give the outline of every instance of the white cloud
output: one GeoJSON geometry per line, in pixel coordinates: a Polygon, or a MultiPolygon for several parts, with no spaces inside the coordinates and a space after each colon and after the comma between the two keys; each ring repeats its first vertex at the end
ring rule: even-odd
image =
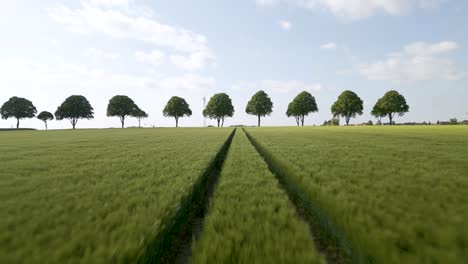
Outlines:
{"type": "Polygon", "coordinates": [[[319,47],[322,49],[330,50],[338,48],[337,47],[337,45],[335,43],[331,42],[323,44],[319,47]]]}
{"type": "Polygon", "coordinates": [[[257,5],[262,6],[273,6],[279,3],[286,3],[298,7],[308,9],[322,9],[330,12],[336,16],[354,19],[359,19],[372,16],[380,12],[392,15],[401,15],[406,13],[413,8],[423,8],[434,7],[446,0],[256,0],[257,5]]]}
{"type": "Polygon", "coordinates": [[[120,58],[120,54],[118,53],[112,52],[114,53],[109,53],[99,49],[95,48],[89,48],[84,51],[84,55],[88,57],[95,58],[102,58],[106,59],[115,60],[120,58]]]}
{"type": "Polygon", "coordinates": [[[411,81],[438,80],[458,80],[466,76],[466,73],[458,70],[454,63],[447,55],[458,48],[458,44],[450,41],[439,42],[433,44],[422,42],[418,42],[410,44],[404,47],[402,51],[389,54],[385,60],[378,61],[359,65],[359,72],[371,80],[411,81]]]}
{"type": "Polygon", "coordinates": [[[283,29],[285,31],[290,31],[292,27],[292,25],[290,21],[284,20],[280,20],[278,23],[282,30],[283,29]]]}
{"type": "Polygon", "coordinates": [[[198,52],[193,52],[187,55],[178,54],[170,56],[170,60],[172,64],[181,69],[191,71],[201,70],[208,65],[212,64],[214,60],[214,56],[208,51],[200,51],[198,52]]]}
{"type": "MultiPolygon", "coordinates": [[[[0,87],[5,87],[5,94],[25,94],[29,97],[38,99],[51,100],[49,94],[54,94],[54,99],[59,101],[71,94],[88,94],[93,101],[103,104],[110,96],[126,91],[141,94],[152,94],[148,89],[157,91],[157,96],[167,98],[176,94],[189,98],[194,96],[199,97],[215,89],[215,81],[213,77],[195,74],[167,75],[158,76],[147,73],[133,74],[110,71],[106,69],[76,64],[60,62],[44,63],[21,58],[15,58],[0,62],[0,71],[5,75],[0,80],[0,87]],[[42,93],[47,88],[47,94],[42,93]],[[30,87],[36,87],[32,91],[30,87]]],[[[153,100],[148,97],[148,101],[153,100]]]]}
{"type": "Polygon", "coordinates": [[[195,91],[199,94],[204,94],[209,92],[207,91],[214,89],[215,83],[215,79],[212,77],[207,77],[195,74],[183,74],[185,75],[174,77],[169,77],[161,79],[157,82],[157,86],[165,90],[174,91],[173,93],[177,94],[180,96],[184,96],[188,93],[192,93],[195,91]]]}
{"type": "Polygon", "coordinates": [[[127,7],[131,4],[132,0],[82,0],[83,3],[86,4],[94,6],[113,7],[127,7]]]}
{"type": "Polygon", "coordinates": [[[256,0],[257,5],[262,6],[270,7],[275,5],[277,2],[277,0],[256,0]]]}
{"type": "MultiPolygon", "coordinates": [[[[177,27],[162,23],[154,18],[150,17],[143,13],[136,15],[130,15],[121,10],[108,9],[104,9],[98,6],[82,2],[82,6],[76,9],[72,9],[64,5],[58,5],[53,8],[48,9],[49,16],[57,22],[64,25],[70,31],[86,34],[99,33],[118,39],[129,39],[141,41],[154,44],[161,47],[173,49],[179,52],[205,52],[209,50],[205,36],[183,28],[177,27]]],[[[104,3],[105,1],[98,1],[104,3]]]]}
{"type": "Polygon", "coordinates": [[[157,67],[163,64],[165,59],[165,57],[164,53],[158,50],[154,50],[148,53],[137,51],[135,54],[137,61],[144,63],[149,64],[155,67],[157,67]]]}

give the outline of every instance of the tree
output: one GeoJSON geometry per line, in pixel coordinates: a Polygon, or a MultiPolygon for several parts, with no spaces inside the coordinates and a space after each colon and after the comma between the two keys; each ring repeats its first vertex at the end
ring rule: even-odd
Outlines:
{"type": "Polygon", "coordinates": [[[49,120],[53,120],[54,119],[54,115],[51,113],[47,111],[42,111],[37,117],[38,119],[43,121],[45,125],[46,130],[48,130],[48,126],[47,123],[49,120]]]}
{"type": "Polygon", "coordinates": [[[178,122],[179,118],[186,116],[191,116],[192,112],[190,108],[188,103],[182,98],[175,96],[173,96],[168,102],[163,111],[163,115],[167,117],[174,117],[176,122],[176,127],[178,127],[178,122]]]}
{"type": "Polygon", "coordinates": [[[393,123],[393,118],[397,115],[402,116],[410,110],[403,95],[399,94],[397,91],[391,90],[386,93],[382,98],[380,98],[374,107],[375,109],[377,106],[379,113],[383,116],[388,116],[389,118],[390,125],[394,124],[393,123]]]}
{"type": "Polygon", "coordinates": [[[11,97],[8,101],[4,103],[0,109],[0,113],[3,119],[16,118],[17,122],[16,128],[19,128],[19,123],[20,119],[28,118],[32,118],[36,115],[37,111],[35,107],[32,102],[24,98],[17,97],[11,97]]]}
{"type": "Polygon", "coordinates": [[[454,125],[458,124],[458,119],[456,118],[451,118],[450,120],[449,118],[449,123],[453,125],[454,125]]]}
{"type": "Polygon", "coordinates": [[[57,109],[55,113],[56,120],[68,119],[71,123],[74,130],[79,119],[94,119],[93,113],[94,114],[93,109],[89,102],[84,96],[78,95],[72,95],[65,100],[57,109]]]}
{"type": "Polygon", "coordinates": [[[221,127],[225,126],[224,125],[224,121],[226,117],[232,117],[234,113],[234,108],[231,100],[227,94],[223,93],[219,93],[211,97],[206,107],[203,111],[203,116],[212,119],[216,119],[218,127],[220,127],[220,123],[221,121],[221,127]]]}
{"type": "Polygon", "coordinates": [[[386,114],[385,115],[384,111],[380,105],[378,101],[374,106],[371,112],[372,115],[376,117],[378,121],[377,124],[381,125],[382,124],[381,120],[386,114]]]}
{"type": "Polygon", "coordinates": [[[261,117],[263,117],[272,113],[273,104],[271,100],[267,94],[263,91],[262,90],[254,94],[248,103],[246,109],[246,113],[252,115],[256,115],[258,118],[258,125],[260,128],[261,121],[261,117]]]}
{"type": "Polygon", "coordinates": [[[334,117],[330,120],[324,121],[323,126],[339,126],[340,124],[340,122],[338,118],[334,117]]]}
{"type": "Polygon", "coordinates": [[[145,111],[141,110],[137,105],[136,107],[131,114],[131,116],[136,118],[138,119],[139,129],[141,126],[141,119],[149,117],[148,116],[148,115],[145,111]]]}
{"type": "Polygon", "coordinates": [[[349,125],[349,121],[357,115],[362,115],[363,111],[363,101],[359,98],[357,94],[351,91],[347,90],[340,95],[335,103],[331,106],[331,111],[335,117],[340,116],[344,117],[347,126],[349,125]]]}
{"type": "Polygon", "coordinates": [[[131,100],[128,96],[120,95],[116,95],[110,99],[107,109],[107,116],[109,117],[118,116],[121,122],[122,128],[124,128],[125,124],[125,119],[127,116],[131,116],[137,107],[138,108],[132,99],[131,100]]]}
{"type": "Polygon", "coordinates": [[[304,127],[304,122],[305,116],[306,116],[310,113],[319,111],[314,97],[309,93],[305,91],[304,91],[300,93],[299,93],[289,105],[286,114],[289,117],[293,116],[296,120],[297,125],[299,126],[300,124],[304,127]]]}

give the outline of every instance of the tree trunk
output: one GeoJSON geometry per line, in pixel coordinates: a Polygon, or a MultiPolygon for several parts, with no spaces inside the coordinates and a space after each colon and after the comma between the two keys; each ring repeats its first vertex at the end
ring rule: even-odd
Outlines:
{"type": "Polygon", "coordinates": [[[260,127],[261,123],[261,118],[259,114],[258,116],[258,127],[260,127]]]}
{"type": "Polygon", "coordinates": [[[45,127],[47,131],[48,130],[47,121],[43,122],[45,123],[45,127]]]}
{"type": "Polygon", "coordinates": [[[388,125],[394,125],[392,124],[393,118],[393,117],[391,113],[389,114],[389,118],[390,124],[388,125]]]}
{"type": "Polygon", "coordinates": [[[295,118],[297,126],[300,126],[299,117],[297,116],[295,116],[295,118]]]}
{"type": "Polygon", "coordinates": [[[17,118],[17,123],[16,127],[18,130],[19,126],[19,120],[21,119],[17,118]]]}
{"type": "Polygon", "coordinates": [[[74,123],[73,121],[72,126],[74,130],[75,128],[76,123],[74,123]]]}
{"type": "Polygon", "coordinates": [[[222,118],[221,128],[222,127],[224,127],[224,118],[222,118]]]}
{"type": "Polygon", "coordinates": [[[219,129],[220,125],[220,118],[218,118],[217,121],[217,126],[219,129]]]}
{"type": "Polygon", "coordinates": [[[125,122],[123,117],[122,119],[121,117],[121,125],[123,129],[124,127],[124,122],[125,122]]]}
{"type": "Polygon", "coordinates": [[[349,126],[350,117],[346,117],[345,119],[346,123],[346,126],[349,126]]]}
{"type": "Polygon", "coordinates": [[[138,123],[140,129],[141,127],[141,118],[138,118],[138,123]]]}
{"type": "Polygon", "coordinates": [[[305,117],[303,116],[301,116],[301,125],[304,126],[304,121],[305,117]]]}
{"type": "Polygon", "coordinates": [[[178,126],[178,118],[177,117],[175,118],[176,122],[176,129],[178,126]]]}

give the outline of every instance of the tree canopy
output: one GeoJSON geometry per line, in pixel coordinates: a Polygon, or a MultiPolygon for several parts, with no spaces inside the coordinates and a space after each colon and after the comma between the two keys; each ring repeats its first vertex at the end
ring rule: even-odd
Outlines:
{"type": "Polygon", "coordinates": [[[304,122],[305,116],[306,116],[310,113],[319,111],[314,97],[309,93],[305,91],[303,91],[297,95],[291,103],[289,103],[288,108],[286,114],[289,117],[295,117],[297,125],[299,126],[300,124],[304,127],[304,122]]]}
{"type": "Polygon", "coordinates": [[[56,120],[68,119],[71,123],[74,130],[79,119],[93,119],[94,110],[87,99],[83,96],[79,95],[72,95],[65,100],[57,109],[55,113],[56,120]]]}
{"type": "Polygon", "coordinates": [[[116,95],[110,99],[107,109],[107,115],[108,117],[112,117],[116,116],[120,118],[122,128],[124,128],[125,124],[125,119],[127,116],[131,116],[135,111],[137,107],[133,100],[127,96],[123,95],[116,95]]]}
{"type": "Polygon", "coordinates": [[[48,128],[47,122],[50,120],[52,120],[54,119],[54,115],[51,113],[47,111],[43,111],[38,115],[37,116],[38,119],[43,121],[45,125],[46,131],[48,128]]]}
{"type": "Polygon", "coordinates": [[[18,119],[17,120],[16,128],[19,128],[19,123],[20,119],[28,118],[32,118],[36,115],[37,111],[36,107],[32,103],[32,102],[24,98],[19,97],[11,97],[8,101],[4,103],[0,109],[0,112],[2,119],[14,118],[18,119]]]}
{"type": "Polygon", "coordinates": [[[138,120],[139,127],[141,127],[141,119],[149,117],[148,116],[148,114],[137,106],[136,107],[131,114],[131,116],[137,118],[138,120]]]}
{"type": "Polygon", "coordinates": [[[222,128],[224,124],[224,119],[227,117],[232,117],[234,113],[234,108],[232,102],[230,98],[227,94],[223,93],[218,93],[211,97],[206,107],[203,111],[203,115],[211,119],[216,119],[218,127],[220,127],[220,123],[222,128]]]}
{"type": "Polygon", "coordinates": [[[397,115],[402,116],[409,111],[409,107],[404,96],[400,94],[395,90],[391,90],[386,93],[383,97],[378,100],[374,107],[372,111],[372,115],[380,117],[387,116],[389,117],[389,124],[392,125],[393,123],[393,118],[397,115]]]}
{"type": "Polygon", "coordinates": [[[264,91],[260,90],[252,96],[246,107],[246,113],[252,115],[256,115],[258,118],[258,126],[260,126],[261,122],[261,117],[263,117],[272,113],[273,104],[271,100],[267,94],[264,91]]]}
{"type": "Polygon", "coordinates": [[[190,108],[188,103],[183,98],[175,96],[173,96],[168,102],[165,107],[163,111],[163,115],[167,117],[174,117],[176,122],[176,127],[178,127],[178,122],[179,118],[186,116],[191,116],[192,112],[190,108]]]}
{"type": "Polygon", "coordinates": [[[331,110],[332,114],[336,117],[341,116],[345,118],[346,125],[349,125],[349,121],[357,115],[363,115],[363,102],[356,93],[349,90],[346,90],[339,96],[336,102],[332,105],[331,110]]]}
{"type": "Polygon", "coordinates": [[[371,115],[375,116],[378,120],[378,124],[382,124],[381,120],[382,118],[382,117],[386,116],[386,115],[378,102],[374,105],[374,106],[371,112],[371,115]]]}

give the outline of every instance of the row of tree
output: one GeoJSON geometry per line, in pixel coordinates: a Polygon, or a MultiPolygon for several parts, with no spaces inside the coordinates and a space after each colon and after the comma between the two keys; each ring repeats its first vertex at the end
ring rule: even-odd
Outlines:
{"type": "MultiPolygon", "coordinates": [[[[86,98],[80,95],[74,95],[67,98],[55,111],[55,115],[44,110],[36,117],[44,122],[47,130],[47,122],[54,119],[60,120],[69,119],[74,130],[79,119],[94,119],[94,109],[86,98]]],[[[391,125],[396,115],[403,115],[410,110],[404,97],[396,91],[391,90],[377,101],[371,112],[380,122],[383,117],[388,116],[391,125]]],[[[138,107],[132,99],[123,95],[117,95],[110,99],[107,109],[107,117],[118,117],[124,129],[126,117],[136,117],[141,126],[141,119],[149,117],[147,113],[138,107]]],[[[348,126],[350,119],[363,114],[363,102],[356,93],[348,90],[341,94],[331,108],[334,118],[343,117],[348,126]]],[[[218,127],[223,126],[225,118],[234,116],[234,109],[230,97],[223,92],[212,96],[203,112],[204,117],[216,120],[218,127]]],[[[287,117],[294,117],[298,126],[304,126],[306,116],[318,111],[316,100],[310,93],[303,91],[296,96],[288,106],[286,113],[287,117]]],[[[35,117],[37,112],[36,107],[26,98],[11,97],[0,109],[2,119],[17,118],[17,129],[21,119],[35,117]]],[[[261,118],[271,114],[273,109],[273,104],[268,95],[263,91],[257,91],[249,101],[245,110],[247,114],[256,115],[259,127],[261,124],[261,118]]],[[[192,112],[188,103],[182,97],[173,96],[168,102],[163,110],[163,115],[167,117],[174,117],[177,128],[179,119],[185,116],[191,116],[192,112]]]]}

